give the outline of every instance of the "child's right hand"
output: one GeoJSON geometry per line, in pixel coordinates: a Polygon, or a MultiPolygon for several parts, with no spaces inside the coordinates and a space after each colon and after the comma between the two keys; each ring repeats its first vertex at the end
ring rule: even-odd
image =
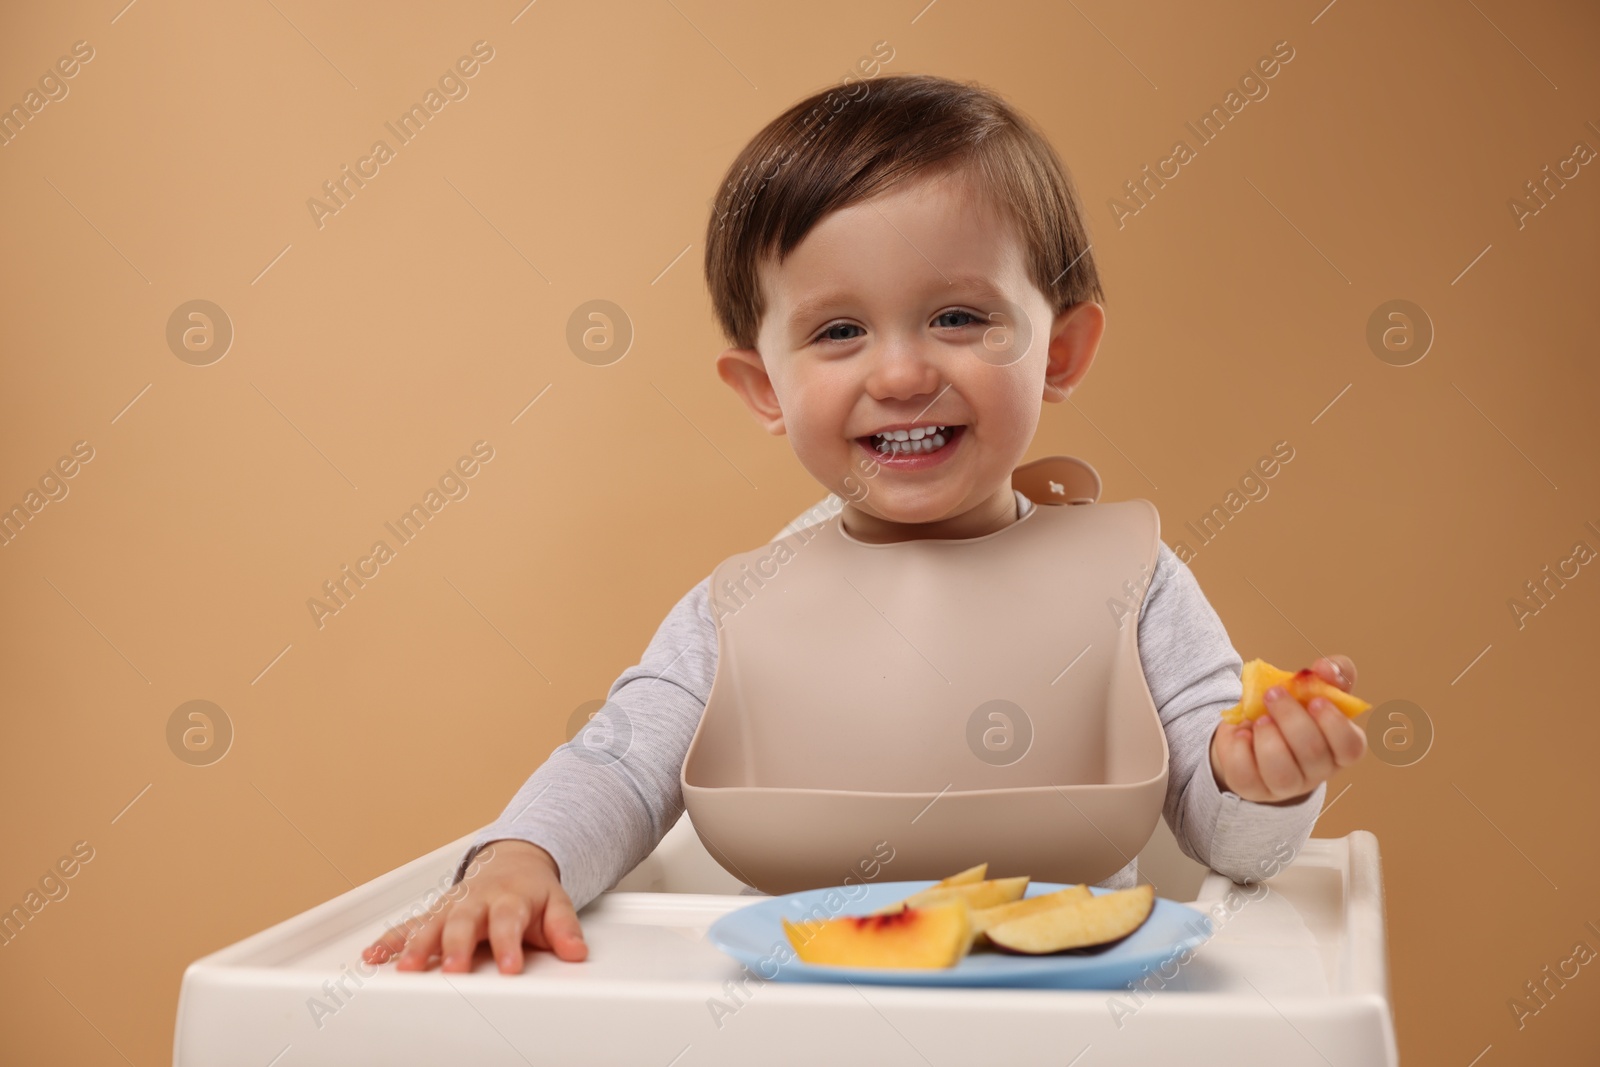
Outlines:
{"type": "Polygon", "coordinates": [[[478,943],[487,939],[503,975],[522,972],[524,940],[536,948],[551,949],[561,959],[574,962],[586,959],[587,949],[574,907],[559,880],[558,865],[547,851],[526,841],[505,839],[488,843],[474,858],[468,873],[439,904],[432,914],[411,919],[401,928],[391,928],[362,952],[368,964],[381,964],[399,952],[396,970],[426,970],[435,954],[442,955],[442,972],[469,971],[478,943]]]}

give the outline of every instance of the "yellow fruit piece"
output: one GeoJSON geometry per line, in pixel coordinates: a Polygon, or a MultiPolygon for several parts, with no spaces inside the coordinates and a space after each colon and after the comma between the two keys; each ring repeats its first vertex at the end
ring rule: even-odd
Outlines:
{"type": "Polygon", "coordinates": [[[984,862],[950,876],[939,881],[933,888],[937,888],[978,883],[985,879],[988,864],[984,862]]]}
{"type": "Polygon", "coordinates": [[[1223,721],[1236,724],[1247,718],[1252,719],[1257,718],[1266,711],[1264,699],[1265,692],[1274,685],[1286,683],[1293,676],[1293,672],[1283,671],[1258,658],[1244,663],[1241,676],[1242,694],[1240,703],[1222,712],[1223,721]]]}
{"type": "Polygon", "coordinates": [[[973,940],[969,909],[964,900],[957,899],[922,907],[906,908],[891,914],[802,921],[798,924],[782,917],[783,931],[800,959],[809,964],[855,967],[901,968],[947,968],[955,965],[968,952],[973,940]]]}
{"type": "Polygon", "coordinates": [[[1281,670],[1258,658],[1244,664],[1241,677],[1242,693],[1240,702],[1220,713],[1223,722],[1234,724],[1256,719],[1267,713],[1264,693],[1274,685],[1282,685],[1304,706],[1317,696],[1325,697],[1346,716],[1352,718],[1370,709],[1371,704],[1323,680],[1308,668],[1293,672],[1281,670]]]}
{"type": "Polygon", "coordinates": [[[1005,922],[1046,911],[1069,903],[1090,898],[1092,894],[1086,885],[1080,884],[1049,893],[972,911],[971,919],[975,932],[981,934],[990,928],[1005,922]]]}
{"type": "Polygon", "coordinates": [[[1154,890],[1149,884],[1134,888],[1090,897],[990,927],[986,932],[989,941],[1001,949],[1016,953],[1036,955],[1107,944],[1120,940],[1139,928],[1154,910],[1154,890]]]}
{"type": "Polygon", "coordinates": [[[1016,877],[953,885],[937,884],[915,893],[901,901],[885,906],[872,914],[888,914],[910,907],[919,907],[960,899],[975,911],[1019,900],[1025,894],[1029,879],[1028,875],[1016,877]]]}

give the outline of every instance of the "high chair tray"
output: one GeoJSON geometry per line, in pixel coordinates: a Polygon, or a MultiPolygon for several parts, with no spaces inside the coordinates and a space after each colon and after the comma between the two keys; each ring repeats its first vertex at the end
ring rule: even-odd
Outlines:
{"type": "Polygon", "coordinates": [[[174,1043],[174,1067],[472,1064],[481,1067],[584,1063],[670,1067],[721,1064],[1040,1065],[1094,1067],[1183,1061],[1189,1067],[1271,1064],[1275,1067],[1374,1067],[1398,1063],[1388,997],[1382,893],[1376,838],[1361,830],[1340,839],[1310,839],[1293,864],[1262,884],[1244,887],[1211,873],[1192,906],[1210,917],[1216,933],[1191,955],[1121,991],[911,987],[769,982],[717,949],[704,937],[712,921],[761,897],[611,891],[580,912],[590,957],[576,964],[530,948],[522,975],[502,976],[482,946],[472,973],[406,972],[363,964],[360,951],[416,902],[446,887],[471,835],[190,965],[183,976],[174,1043]]]}

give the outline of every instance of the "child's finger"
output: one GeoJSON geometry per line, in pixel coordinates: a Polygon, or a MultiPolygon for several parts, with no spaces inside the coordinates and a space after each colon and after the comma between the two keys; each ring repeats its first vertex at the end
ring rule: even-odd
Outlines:
{"type": "Polygon", "coordinates": [[[523,937],[525,943],[538,950],[549,950],[551,947],[545,933],[545,926],[542,915],[537,906],[530,904],[530,921],[525,927],[523,937]]]}
{"type": "Polygon", "coordinates": [[[1322,697],[1312,699],[1308,709],[1318,720],[1337,767],[1343,768],[1358,762],[1365,753],[1367,746],[1365,731],[1348,718],[1330,701],[1322,697]]]}
{"type": "Polygon", "coordinates": [[[432,956],[438,951],[441,933],[445,920],[444,913],[436,913],[424,920],[411,936],[396,962],[396,970],[425,970],[432,956]]]}
{"type": "Polygon", "coordinates": [[[576,913],[564,891],[557,887],[552,889],[545,906],[542,924],[546,939],[557,956],[564,960],[576,962],[586,958],[587,948],[576,913]]]}
{"type": "Polygon", "coordinates": [[[363,958],[367,963],[381,964],[403,949],[408,939],[408,935],[402,928],[390,927],[363,951],[363,958]]]}
{"type": "Polygon", "coordinates": [[[523,968],[523,955],[522,946],[532,909],[527,900],[515,894],[507,894],[496,899],[489,908],[488,930],[491,949],[502,973],[511,974],[520,973],[523,968]]]}
{"type": "Polygon", "coordinates": [[[478,942],[484,939],[487,933],[487,908],[478,900],[463,900],[452,907],[444,925],[441,940],[441,951],[443,958],[440,971],[464,972],[470,969],[472,958],[478,942]]]}
{"type": "Polygon", "coordinates": [[[1231,735],[1226,735],[1221,742],[1220,757],[1230,790],[1244,799],[1265,795],[1267,791],[1258,774],[1253,747],[1253,730],[1248,723],[1234,726],[1224,725],[1220,729],[1231,730],[1231,735]]]}
{"type": "Polygon", "coordinates": [[[1347,656],[1337,654],[1329,657],[1321,657],[1314,661],[1311,670],[1324,680],[1347,692],[1352,690],[1356,680],[1356,672],[1354,662],[1347,656]]]}
{"type": "Polygon", "coordinates": [[[1269,715],[1257,719],[1254,729],[1254,752],[1259,776],[1274,799],[1297,795],[1305,790],[1300,788],[1304,777],[1279,728],[1273,718],[1269,715]]]}
{"type": "Polygon", "coordinates": [[[1313,783],[1326,780],[1336,768],[1333,754],[1326,741],[1323,728],[1297,700],[1279,687],[1273,687],[1264,695],[1269,715],[1279,729],[1304,779],[1313,783]]]}

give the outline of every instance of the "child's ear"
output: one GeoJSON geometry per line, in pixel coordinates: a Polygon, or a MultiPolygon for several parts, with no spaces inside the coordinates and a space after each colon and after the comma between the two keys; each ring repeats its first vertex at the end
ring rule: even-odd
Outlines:
{"type": "Polygon", "coordinates": [[[1060,403],[1082,379],[1092,363],[1105,327],[1105,310],[1094,301],[1082,301],[1063,310],[1053,320],[1049,342],[1043,399],[1060,403]]]}
{"type": "Polygon", "coordinates": [[[759,351],[753,348],[728,348],[717,359],[717,370],[719,375],[741,398],[769,433],[780,436],[785,433],[784,418],[773,386],[759,351]]]}

